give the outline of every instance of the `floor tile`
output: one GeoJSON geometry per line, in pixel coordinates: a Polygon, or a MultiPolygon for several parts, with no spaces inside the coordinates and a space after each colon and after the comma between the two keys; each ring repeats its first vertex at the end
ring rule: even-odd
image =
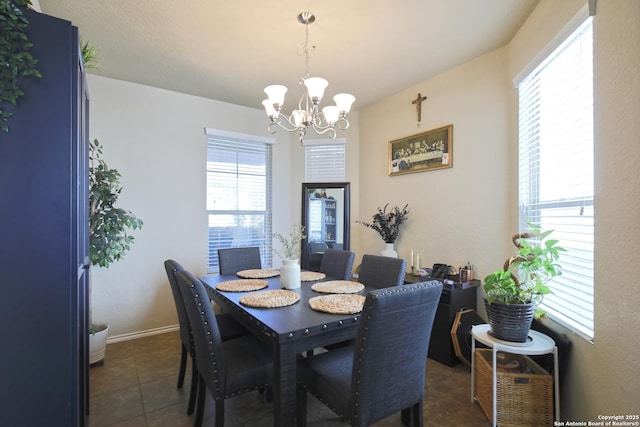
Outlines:
{"type": "MultiPolygon", "coordinates": [[[[195,418],[186,414],[191,372],[191,360],[187,365],[185,380],[182,390],[176,387],[179,367],[181,347],[178,331],[108,345],[104,364],[90,369],[90,389],[91,393],[89,427],[191,427],[195,418]]],[[[470,383],[471,375],[468,366],[461,364],[454,367],[449,367],[429,359],[427,365],[424,411],[424,427],[460,426],[487,427],[491,425],[477,403],[470,403],[470,383]]],[[[225,427],[269,427],[273,425],[273,412],[271,403],[266,402],[264,394],[250,392],[225,401],[225,427]]],[[[307,425],[311,427],[347,427],[335,414],[313,397],[308,396],[307,425]]],[[[211,397],[207,395],[203,425],[213,425],[215,418],[215,406],[211,397]]],[[[399,413],[376,423],[371,427],[402,427],[399,413]]]]}

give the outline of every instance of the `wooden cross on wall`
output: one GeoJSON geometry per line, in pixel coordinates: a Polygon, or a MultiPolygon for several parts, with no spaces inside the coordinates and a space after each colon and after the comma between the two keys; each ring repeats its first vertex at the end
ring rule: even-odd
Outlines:
{"type": "Polygon", "coordinates": [[[420,126],[421,118],[421,112],[422,102],[428,98],[426,96],[422,96],[421,93],[418,93],[416,99],[412,101],[412,104],[416,105],[416,109],[418,121],[417,122],[417,126],[420,126]]]}

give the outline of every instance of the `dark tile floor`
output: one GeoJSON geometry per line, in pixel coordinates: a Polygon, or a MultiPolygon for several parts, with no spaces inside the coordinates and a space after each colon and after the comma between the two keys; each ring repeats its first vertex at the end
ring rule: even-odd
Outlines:
{"type": "MultiPolygon", "coordinates": [[[[176,385],[180,354],[180,344],[178,332],[172,332],[108,345],[104,365],[90,368],[90,406],[89,427],[109,426],[114,427],[189,427],[193,425],[193,416],[187,416],[186,411],[189,389],[189,377],[182,389],[177,389],[176,385]]],[[[425,426],[472,426],[485,427],[490,425],[477,403],[470,403],[470,371],[463,363],[451,368],[429,359],[427,369],[424,415],[425,426]]],[[[225,412],[226,426],[268,427],[273,425],[272,407],[257,391],[227,400],[225,412]]],[[[346,426],[328,409],[310,396],[308,406],[308,425],[314,427],[346,426]]],[[[209,397],[206,405],[204,425],[214,425],[214,406],[209,397]]],[[[402,426],[399,413],[374,425],[377,427],[402,426]]]]}

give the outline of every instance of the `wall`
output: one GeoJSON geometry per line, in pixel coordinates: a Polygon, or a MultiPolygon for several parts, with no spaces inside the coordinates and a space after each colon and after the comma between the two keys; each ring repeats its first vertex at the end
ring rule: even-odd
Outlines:
{"type": "MultiPolygon", "coordinates": [[[[469,260],[476,265],[479,278],[500,266],[506,253],[511,253],[510,237],[517,228],[517,92],[511,81],[577,12],[586,2],[582,0],[542,0],[509,45],[427,80],[361,111],[360,128],[361,135],[360,208],[368,220],[377,206],[409,203],[412,213],[397,243],[399,255],[407,258],[411,249],[420,252],[425,263],[444,262],[456,265],[469,260]],[[387,176],[388,141],[445,125],[453,123],[453,168],[392,177],[387,176]],[[410,102],[418,92],[429,97],[423,104],[422,128],[415,128],[415,110],[410,102]]],[[[564,420],[595,422],[608,415],[638,415],[637,397],[640,393],[640,384],[635,368],[640,347],[638,338],[640,293],[634,279],[634,267],[640,256],[640,245],[634,231],[640,229],[640,175],[636,172],[640,159],[640,125],[637,119],[640,113],[640,2],[635,0],[598,1],[594,25],[595,145],[595,298],[595,338],[593,344],[549,321],[547,325],[568,334],[573,346],[562,394],[561,410],[564,420]]],[[[360,254],[381,251],[383,244],[377,234],[369,230],[360,230],[360,254]]]]}
{"type": "MultiPolygon", "coordinates": [[[[104,157],[110,167],[118,169],[122,174],[123,191],[118,205],[132,211],[145,222],[143,230],[133,232],[136,241],[124,259],[108,268],[93,268],[92,304],[94,321],[109,322],[111,339],[175,325],[177,320],[163,265],[165,259],[172,258],[197,275],[206,275],[207,245],[207,221],[204,195],[206,191],[206,127],[247,134],[270,136],[265,129],[268,121],[263,111],[92,75],[88,79],[91,102],[90,113],[90,137],[99,139],[104,145],[104,157]]],[[[288,230],[289,224],[298,218],[289,208],[291,191],[297,193],[301,190],[292,178],[290,167],[276,167],[273,171],[274,193],[274,230],[288,230]]],[[[273,154],[274,164],[287,165],[292,163],[289,134],[276,134],[273,154]]]]}
{"type": "MultiPolygon", "coordinates": [[[[509,210],[515,200],[510,195],[509,177],[515,172],[515,165],[510,160],[514,147],[508,136],[508,101],[505,88],[505,49],[499,49],[461,66],[409,88],[362,111],[360,117],[361,146],[360,169],[360,215],[351,218],[370,221],[377,207],[409,204],[410,214],[408,221],[402,227],[395,247],[400,257],[409,258],[411,250],[420,255],[422,267],[442,262],[457,266],[470,262],[476,264],[479,274],[485,274],[501,265],[514,230],[509,210]],[[388,177],[388,159],[389,141],[443,126],[453,124],[452,168],[388,177]],[[415,107],[411,102],[418,92],[428,97],[422,107],[422,122],[420,128],[416,127],[417,117],[415,107]]],[[[355,223],[355,233],[361,236],[356,264],[364,253],[377,253],[384,248],[384,243],[376,232],[355,223]]]]}
{"type": "MultiPolygon", "coordinates": [[[[640,229],[640,220],[637,214],[640,204],[640,177],[637,172],[637,166],[640,161],[640,127],[637,118],[640,113],[640,3],[635,0],[618,0],[611,2],[597,1],[594,22],[595,207],[595,338],[592,344],[577,336],[570,336],[573,346],[562,402],[562,412],[568,420],[598,421],[598,415],[638,414],[637,396],[640,392],[640,383],[636,375],[630,375],[629,367],[635,365],[640,345],[637,338],[640,327],[640,318],[635,314],[640,303],[640,293],[635,283],[627,279],[634,276],[634,267],[640,256],[640,245],[631,231],[640,229]]],[[[561,2],[543,0],[510,45],[510,63],[512,75],[544,47],[585,2],[576,0],[561,2]]]]}

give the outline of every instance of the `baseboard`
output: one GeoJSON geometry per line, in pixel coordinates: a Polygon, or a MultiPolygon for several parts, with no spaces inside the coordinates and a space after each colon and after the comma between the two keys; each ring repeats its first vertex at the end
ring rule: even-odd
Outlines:
{"type": "Polygon", "coordinates": [[[140,338],[162,334],[179,330],[179,325],[174,325],[142,331],[132,333],[124,334],[113,336],[108,337],[107,344],[131,340],[140,338]]]}

